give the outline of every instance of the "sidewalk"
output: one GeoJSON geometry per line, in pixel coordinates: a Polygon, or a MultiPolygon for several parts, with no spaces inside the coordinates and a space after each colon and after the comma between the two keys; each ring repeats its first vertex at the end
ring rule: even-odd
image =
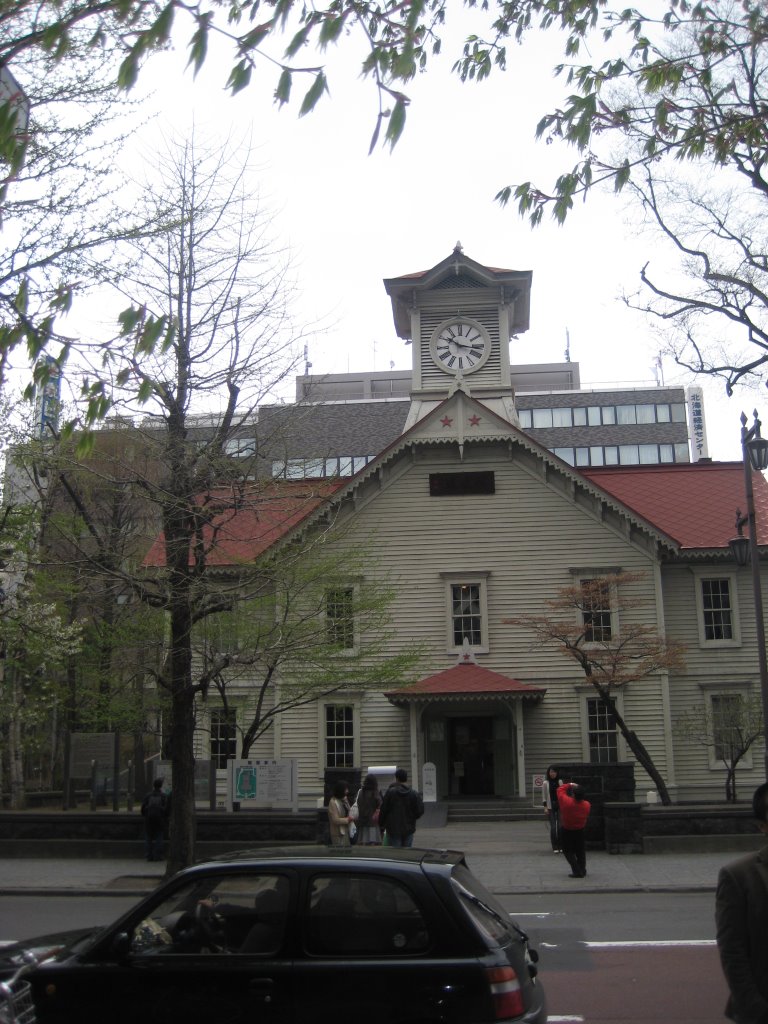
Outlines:
{"type": "MultiPolygon", "coordinates": [[[[570,879],[564,858],[551,852],[547,830],[539,822],[507,822],[480,825],[450,824],[440,828],[421,828],[416,831],[417,846],[464,851],[470,867],[491,891],[502,894],[569,892],[714,891],[720,866],[742,855],[741,851],[710,853],[667,853],[612,855],[605,852],[589,852],[587,860],[588,876],[584,879],[570,879]]],[[[112,859],[65,859],[1,858],[0,863],[0,895],[74,895],[81,894],[142,896],[161,880],[160,866],[140,860],[112,859]]]]}

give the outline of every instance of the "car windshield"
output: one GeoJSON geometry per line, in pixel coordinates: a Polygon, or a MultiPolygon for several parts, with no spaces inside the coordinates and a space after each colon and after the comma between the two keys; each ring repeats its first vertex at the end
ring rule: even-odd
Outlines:
{"type": "Polygon", "coordinates": [[[459,864],[453,872],[451,878],[453,886],[465,911],[481,932],[488,943],[499,945],[507,945],[512,939],[523,937],[510,918],[508,913],[495,898],[470,871],[459,864]]]}

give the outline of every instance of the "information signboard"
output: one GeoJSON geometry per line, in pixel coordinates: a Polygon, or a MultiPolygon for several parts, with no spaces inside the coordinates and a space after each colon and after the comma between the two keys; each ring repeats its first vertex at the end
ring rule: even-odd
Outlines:
{"type": "Polygon", "coordinates": [[[228,762],[228,808],[233,803],[238,803],[243,807],[282,807],[289,806],[298,810],[297,759],[236,759],[228,762]]]}
{"type": "Polygon", "coordinates": [[[92,772],[92,763],[96,762],[98,775],[112,774],[116,770],[115,758],[116,748],[115,733],[70,733],[69,777],[73,779],[90,779],[92,772]]]}

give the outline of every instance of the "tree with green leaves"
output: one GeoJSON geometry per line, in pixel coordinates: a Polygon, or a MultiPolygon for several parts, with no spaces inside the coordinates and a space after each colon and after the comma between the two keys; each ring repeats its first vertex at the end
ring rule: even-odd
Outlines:
{"type": "MultiPolygon", "coordinates": [[[[81,627],[79,622],[68,622],[59,607],[49,600],[39,585],[41,581],[36,571],[40,536],[39,507],[27,504],[19,507],[4,505],[0,517],[0,534],[2,538],[2,590],[0,594],[0,701],[3,744],[7,757],[11,805],[15,809],[23,808],[25,801],[24,755],[26,750],[47,723],[53,710],[62,703],[62,669],[68,657],[77,652],[81,644],[81,627]]],[[[2,773],[2,757],[0,757],[0,777],[2,773]]]]}
{"type": "Polygon", "coordinates": [[[737,801],[736,771],[754,743],[764,736],[762,702],[759,696],[736,693],[713,694],[708,702],[694,707],[682,713],[674,723],[674,729],[677,734],[712,752],[715,760],[722,763],[726,771],[724,786],[726,802],[737,801]]]}
{"type": "Polygon", "coordinates": [[[87,446],[64,437],[56,450],[55,472],[81,527],[69,532],[70,566],[82,566],[163,619],[165,641],[156,664],[146,666],[166,704],[165,744],[173,765],[169,871],[177,870],[195,859],[194,740],[198,705],[216,692],[222,701],[238,682],[249,690],[251,705],[244,740],[246,749],[280,712],[362,678],[389,685],[399,662],[373,669],[363,659],[383,650],[387,598],[360,587],[352,604],[369,636],[362,658],[333,658],[321,650],[329,645],[310,584],[352,574],[349,556],[338,560],[334,577],[324,552],[330,550],[329,528],[273,552],[273,541],[316,509],[333,485],[277,484],[271,477],[273,452],[282,448],[267,426],[257,432],[257,409],[293,371],[301,354],[304,329],[294,329],[289,312],[290,274],[246,177],[247,157],[207,150],[196,141],[173,143],[153,168],[142,197],[150,217],[156,205],[174,207],[172,222],[165,234],[136,244],[133,260],[117,288],[134,303],[122,317],[122,331],[109,346],[94,349],[93,375],[110,381],[110,403],[124,414],[110,430],[90,434],[87,446]],[[140,501],[147,539],[144,551],[126,559],[108,539],[115,518],[98,514],[94,495],[127,489],[140,501]],[[239,609],[256,610],[236,649],[211,640],[217,626],[239,609]],[[102,434],[113,437],[111,465],[101,456],[102,434]],[[83,484],[90,471],[95,484],[83,484]]]}
{"type": "MultiPolygon", "coordinates": [[[[499,188],[499,202],[515,201],[521,214],[537,225],[547,210],[562,223],[577,200],[599,185],[630,191],[678,255],[686,286],[646,267],[641,280],[651,298],[638,304],[681,333],[670,345],[681,364],[699,372],[721,375],[729,389],[740,380],[759,377],[766,360],[765,292],[761,256],[766,146],[764,57],[768,18],[757,0],[699,2],[667,0],[646,11],[593,0],[498,0],[489,4],[421,0],[411,3],[342,0],[306,7],[289,0],[206,0],[192,5],[178,0],[72,0],[42,7],[31,0],[0,0],[0,63],[12,67],[29,50],[42,50],[52,61],[68,62],[75,33],[85,31],[94,47],[116,38],[122,47],[116,76],[124,89],[134,85],[144,60],[175,42],[185,42],[194,71],[204,64],[214,35],[232,48],[226,83],[233,93],[250,86],[255,68],[274,68],[274,97],[279,106],[290,102],[300,83],[299,114],[309,113],[327,93],[335,46],[358,47],[362,77],[374,85],[379,101],[371,143],[395,144],[403,133],[409,101],[407,85],[418,74],[430,71],[454,20],[470,27],[452,68],[466,82],[502,72],[515,57],[512,49],[546,33],[562,38],[563,59],[554,69],[565,85],[562,105],[541,115],[538,137],[574,147],[576,158],[550,185],[528,181],[499,188]],[[736,342],[723,350],[706,333],[712,312],[733,329],[736,342]],[[693,204],[683,192],[697,168],[713,188],[714,209],[705,189],[693,204]]],[[[12,155],[21,148],[7,104],[0,104],[0,151],[12,155]]],[[[101,415],[110,402],[109,388],[99,379],[89,381],[92,420],[101,415]]],[[[145,323],[145,343],[151,345],[156,324],[145,323]]],[[[13,346],[20,336],[8,335],[2,345],[13,346]]]]}
{"type": "Polygon", "coordinates": [[[39,357],[45,350],[60,366],[77,340],[56,325],[60,318],[115,273],[116,246],[122,238],[143,235],[155,228],[134,215],[120,194],[126,184],[116,165],[116,155],[125,147],[139,116],[136,106],[119,88],[116,79],[121,43],[113,35],[96,47],[86,26],[73,24],[68,36],[66,52],[56,53],[46,46],[20,45],[40,28],[40,4],[0,4],[1,49],[12,52],[13,80],[25,94],[23,131],[16,131],[19,109],[12,93],[0,91],[0,164],[8,172],[0,182],[0,214],[3,228],[0,249],[0,382],[5,378],[12,352],[20,345],[41,383],[56,369],[39,357]]]}
{"type": "Polygon", "coordinates": [[[655,626],[637,621],[637,609],[643,606],[642,599],[633,597],[627,589],[642,579],[642,574],[622,572],[601,576],[559,589],[554,597],[546,602],[548,612],[514,617],[503,621],[531,633],[538,644],[553,647],[579,667],[607,712],[608,720],[614,722],[636,760],[652,780],[664,805],[671,803],[666,784],[645,745],[620,712],[616,702],[616,694],[628,686],[683,667],[683,648],[679,644],[660,635],[655,626]],[[619,630],[613,628],[608,610],[616,613],[620,621],[619,630]]]}
{"type": "Polygon", "coordinates": [[[241,596],[230,611],[206,618],[197,630],[194,651],[204,695],[216,695],[224,710],[237,704],[241,758],[248,758],[255,743],[272,729],[278,716],[345,690],[361,692],[394,688],[408,677],[418,655],[415,648],[392,652],[391,607],[396,595],[385,583],[370,551],[359,551],[345,542],[345,531],[333,522],[314,529],[297,543],[281,542],[252,567],[234,572],[232,583],[241,596]]]}

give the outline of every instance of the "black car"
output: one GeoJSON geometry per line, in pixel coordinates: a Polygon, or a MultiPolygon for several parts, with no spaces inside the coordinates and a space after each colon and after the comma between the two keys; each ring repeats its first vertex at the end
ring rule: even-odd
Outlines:
{"type": "Polygon", "coordinates": [[[461,853],[413,849],[297,847],[236,853],[179,872],[111,926],[23,942],[0,950],[0,979],[8,980],[32,953],[36,962],[9,986],[18,1010],[26,1004],[25,1024],[169,1024],[305,1024],[361,1017],[368,1024],[402,1024],[508,1022],[545,1024],[545,999],[527,937],[471,873],[461,853]]]}

